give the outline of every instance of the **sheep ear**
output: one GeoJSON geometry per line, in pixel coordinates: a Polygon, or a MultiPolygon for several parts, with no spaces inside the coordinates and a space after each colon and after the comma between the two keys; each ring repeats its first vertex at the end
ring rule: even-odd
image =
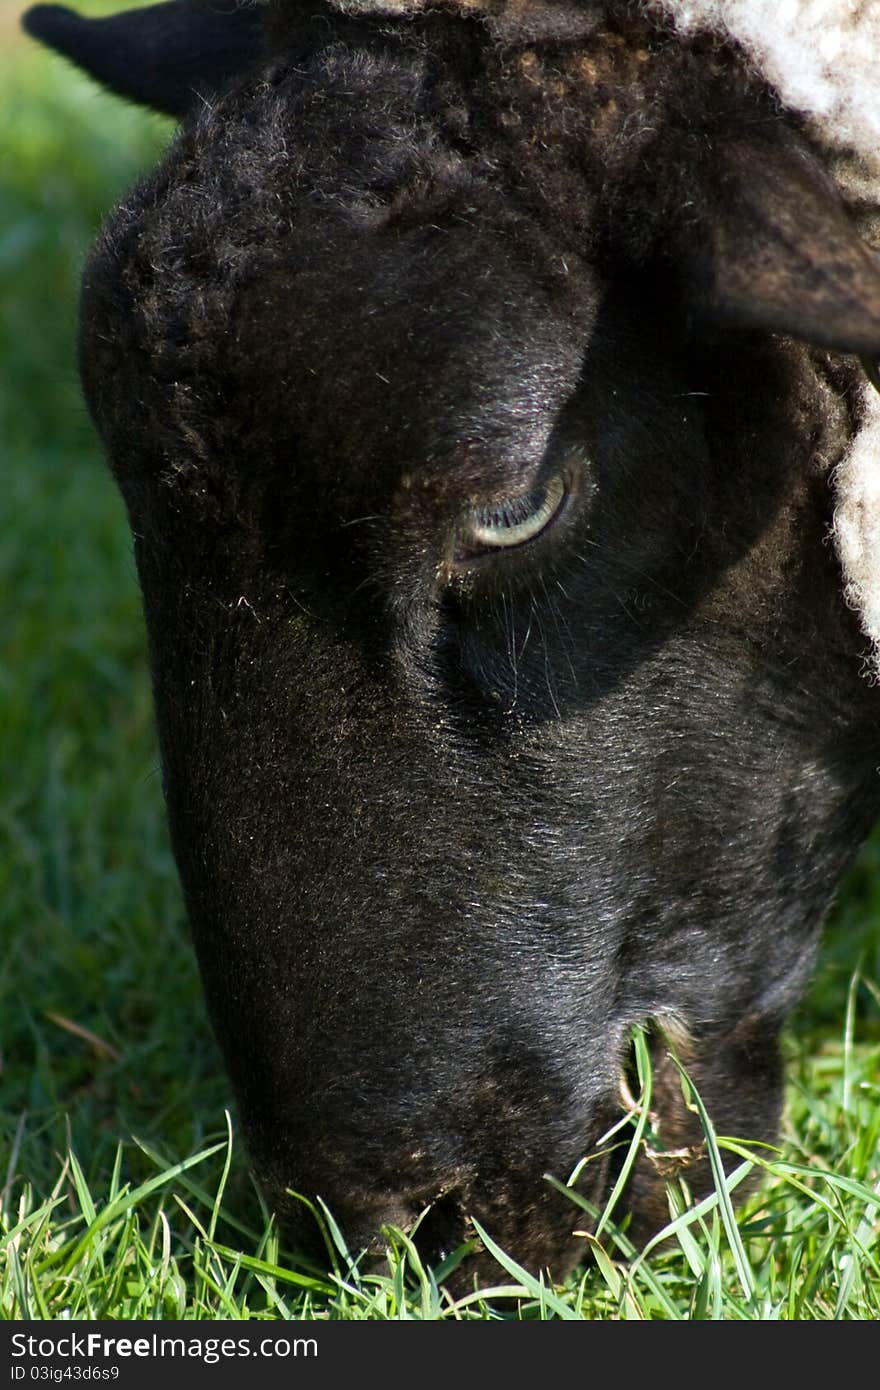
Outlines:
{"type": "Polygon", "coordinates": [[[717,324],[760,329],[791,335],[817,346],[880,359],[880,257],[857,234],[830,178],[809,150],[797,143],[741,142],[717,151],[710,177],[708,198],[686,255],[698,316],[717,324]]]}
{"type": "Polygon", "coordinates": [[[25,31],[79,66],[113,92],[172,116],[183,117],[198,98],[218,91],[247,66],[260,50],[261,16],[259,7],[242,5],[239,0],[174,0],[100,19],[85,18],[61,5],[38,5],[27,11],[22,20],[25,31]]]}

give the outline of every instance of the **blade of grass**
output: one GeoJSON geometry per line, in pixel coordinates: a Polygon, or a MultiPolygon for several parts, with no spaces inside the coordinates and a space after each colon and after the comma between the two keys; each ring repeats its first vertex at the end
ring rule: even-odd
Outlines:
{"type": "Polygon", "coordinates": [[[669,1056],[681,1079],[686,1097],[690,1095],[691,1103],[698,1113],[705,1137],[710,1167],[719,1203],[721,1218],[734,1260],[740,1282],[748,1302],[757,1309],[757,1294],[752,1270],[740,1236],[730,1196],[729,1181],[724,1169],[714,1128],[703,1101],[685,1069],[671,1050],[669,1056]]]}
{"type": "Polygon", "coordinates": [[[537,1279],[502,1249],[488,1234],[475,1218],[471,1218],[471,1223],[485,1247],[507,1273],[511,1275],[521,1283],[523,1289],[555,1312],[558,1317],[564,1320],[579,1320],[572,1309],[547,1288],[542,1279],[537,1279]]]}

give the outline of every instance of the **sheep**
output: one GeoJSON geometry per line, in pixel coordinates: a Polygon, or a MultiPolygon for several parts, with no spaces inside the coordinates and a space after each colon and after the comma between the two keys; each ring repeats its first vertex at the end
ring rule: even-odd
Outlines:
{"type": "MultiPolygon", "coordinates": [[[[84,270],[79,351],[84,393],[129,512],[145,609],[170,830],[204,985],[259,1181],[292,1240],[308,1247],[314,1230],[294,1192],[325,1198],[354,1248],[373,1248],[384,1223],[412,1226],[432,1259],[471,1235],[473,1217],[528,1266],[564,1275],[581,1253],[571,1208],[542,1177],[568,1174],[616,1120],[632,1028],[653,1021],[658,1134],[698,1192],[708,1183],[697,1120],[684,1103],[663,1037],[669,1037],[722,1130],[773,1140],[781,1106],[780,1028],[808,982],[823,918],[836,885],[880,812],[878,510],[873,462],[879,442],[880,264],[874,251],[877,115],[869,94],[880,47],[876,9],[800,1],[769,10],[748,0],[284,0],[246,7],[178,0],[99,22],[41,5],[26,25],[117,92],[182,118],[167,157],[110,215],[84,270]]],[[[643,1159],[626,1192],[633,1240],[645,1239],[667,1216],[663,1176],[643,1159]]],[[[600,1204],[615,1181],[614,1159],[585,1168],[582,1191],[600,1204]]]]}

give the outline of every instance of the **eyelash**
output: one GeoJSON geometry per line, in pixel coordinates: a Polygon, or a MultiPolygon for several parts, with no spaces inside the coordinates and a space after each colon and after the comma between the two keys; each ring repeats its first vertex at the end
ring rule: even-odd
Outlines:
{"type": "Polygon", "coordinates": [[[563,476],[556,475],[530,491],[502,499],[495,503],[473,509],[458,534],[458,558],[466,559],[501,550],[513,549],[529,544],[545,533],[555,522],[564,509],[570,491],[563,476]]]}

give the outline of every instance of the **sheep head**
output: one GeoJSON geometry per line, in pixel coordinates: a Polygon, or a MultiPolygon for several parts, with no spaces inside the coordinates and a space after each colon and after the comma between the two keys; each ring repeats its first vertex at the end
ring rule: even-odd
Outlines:
{"type": "MultiPolygon", "coordinates": [[[[434,1204],[421,1229],[429,1255],[454,1248],[475,1216],[523,1260],[561,1272],[577,1258],[573,1211],[542,1179],[567,1175],[616,1120],[632,1025],[665,1019],[721,1129],[770,1139],[780,1104],[779,1028],[807,981],[824,908],[878,809],[876,703],[858,668],[862,640],[830,545],[831,477],[866,421],[863,370],[880,356],[880,272],[819,142],[725,36],[678,32],[663,8],[622,4],[289,3],[240,10],[178,2],[93,25],[41,7],[30,26],[120,92],[185,117],[166,159],[110,216],[84,273],[80,354],[86,396],[129,509],[146,610],[169,821],[209,1004],[262,1184],[291,1232],[307,1239],[293,1191],[323,1195],[356,1248],[434,1204]]],[[[667,1149],[690,1155],[699,1188],[698,1133],[657,1045],[656,1122],[667,1149]]],[[[664,1220],[663,1178],[647,1160],[629,1185],[634,1235],[664,1220]]],[[[614,1176],[614,1157],[586,1168],[588,1195],[601,1202],[614,1176]]]]}

